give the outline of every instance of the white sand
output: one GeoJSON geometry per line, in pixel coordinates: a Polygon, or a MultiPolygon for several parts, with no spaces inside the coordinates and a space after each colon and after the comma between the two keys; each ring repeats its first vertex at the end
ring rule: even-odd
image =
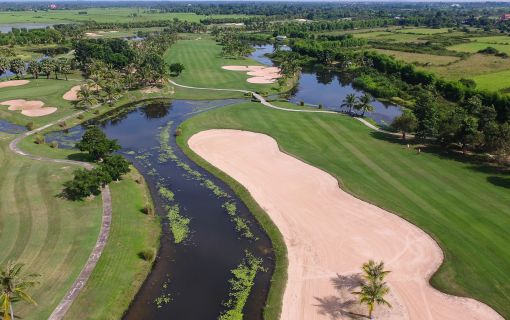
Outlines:
{"type": "Polygon", "coordinates": [[[503,319],[500,315],[487,306],[472,299],[455,297],[441,293],[430,286],[428,280],[441,264],[443,257],[442,252],[436,242],[428,235],[417,227],[393,214],[358,199],[340,189],[337,180],[327,173],[279,151],[276,141],[270,137],[262,134],[232,130],[209,130],[190,137],[189,146],[200,156],[241,183],[272,219],[282,233],[288,250],[288,281],[284,296],[282,315],[282,320],[350,319],[348,312],[366,314],[366,307],[359,305],[351,293],[355,288],[351,277],[360,272],[360,266],[370,259],[383,260],[391,272],[387,278],[392,293],[388,298],[393,308],[378,307],[374,314],[377,319],[444,319],[449,320],[486,319],[503,319]]]}
{"type": "Polygon", "coordinates": [[[102,35],[97,33],[91,32],[86,32],[85,35],[89,37],[102,37],[102,35]]]}
{"type": "Polygon", "coordinates": [[[21,115],[22,114],[29,117],[38,117],[43,116],[54,113],[58,109],[54,107],[44,107],[44,102],[35,100],[29,101],[21,99],[17,99],[15,100],[11,100],[0,102],[0,105],[4,105],[8,106],[8,110],[13,111],[21,111],[21,115]]]}
{"type": "Polygon", "coordinates": [[[29,83],[31,81],[25,80],[12,80],[8,81],[0,82],[0,88],[4,88],[8,87],[19,86],[24,85],[29,83]]]}
{"type": "Polygon", "coordinates": [[[223,66],[222,68],[226,70],[233,71],[243,71],[248,73],[246,74],[252,76],[245,81],[256,84],[270,84],[275,82],[275,79],[281,78],[280,69],[277,67],[253,66],[223,66]]]}
{"type": "Polygon", "coordinates": [[[140,90],[142,93],[147,94],[156,93],[160,93],[162,90],[159,88],[154,86],[150,86],[140,90]]]}
{"type": "Polygon", "coordinates": [[[76,85],[78,86],[74,86],[62,96],[64,100],[73,101],[77,101],[78,99],[77,95],[80,90],[80,85],[76,85]]]}

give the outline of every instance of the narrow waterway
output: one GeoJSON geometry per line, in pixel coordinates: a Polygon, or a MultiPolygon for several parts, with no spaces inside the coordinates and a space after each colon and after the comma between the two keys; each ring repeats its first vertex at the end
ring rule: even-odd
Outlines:
{"type": "MultiPolygon", "coordinates": [[[[362,95],[364,91],[358,90],[351,85],[351,79],[341,73],[323,69],[304,68],[301,73],[298,83],[290,94],[289,101],[295,103],[299,103],[302,101],[307,104],[316,106],[321,105],[327,110],[346,111],[346,109],[341,108],[342,100],[349,94],[362,95]]],[[[374,120],[380,124],[391,124],[394,118],[400,115],[403,112],[399,106],[388,104],[375,100],[372,104],[375,108],[375,112],[368,112],[365,116],[374,120]]],[[[264,64],[274,66],[273,61],[266,55],[274,52],[274,44],[267,44],[265,45],[254,45],[255,51],[249,56],[253,59],[264,64]]],[[[283,46],[282,50],[290,50],[289,47],[283,46]]]]}
{"type": "Polygon", "coordinates": [[[244,205],[226,185],[188,159],[177,146],[173,134],[180,123],[199,112],[226,105],[236,103],[241,100],[203,101],[176,100],[171,102],[145,103],[106,119],[96,121],[72,129],[67,133],[58,132],[47,135],[46,141],[58,141],[63,147],[71,145],[80,139],[86,125],[99,124],[109,138],[117,139],[122,147],[121,152],[142,172],[148,183],[159,215],[163,217],[167,214],[164,206],[169,205],[157,190],[162,186],[173,191],[182,215],[191,219],[189,238],[177,245],[168,229],[168,221],[164,219],[161,247],[153,270],[145,282],[125,316],[124,319],[154,319],[207,320],[216,319],[224,309],[222,303],[228,299],[229,281],[232,277],[231,271],[242,261],[246,249],[262,259],[267,272],[259,272],[245,310],[245,319],[261,319],[273,266],[273,257],[270,241],[244,205]],[[235,228],[234,224],[223,206],[226,201],[234,201],[238,209],[238,215],[248,221],[251,230],[258,240],[245,239],[235,228]],[[162,161],[159,135],[164,130],[171,132],[168,144],[179,160],[162,161]],[[204,184],[205,179],[211,181],[228,195],[219,197],[204,184]],[[195,179],[186,166],[201,174],[202,180],[195,179]]]}

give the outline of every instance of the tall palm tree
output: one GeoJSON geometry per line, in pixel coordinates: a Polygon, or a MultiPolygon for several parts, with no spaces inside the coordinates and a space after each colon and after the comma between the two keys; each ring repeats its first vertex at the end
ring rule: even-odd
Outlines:
{"type": "Polygon", "coordinates": [[[345,107],[349,109],[349,113],[353,112],[352,111],[352,108],[356,106],[356,99],[357,99],[355,94],[351,93],[352,94],[347,94],[347,96],[343,99],[341,107],[343,108],[345,107]]]}
{"type": "Polygon", "coordinates": [[[104,92],[105,96],[105,102],[109,104],[111,106],[117,101],[120,96],[120,94],[121,90],[120,85],[117,81],[112,79],[112,80],[107,83],[105,82],[102,87],[102,91],[104,92]]]}
{"type": "Polygon", "coordinates": [[[362,111],[362,117],[364,116],[365,112],[372,112],[376,109],[371,105],[371,102],[373,102],[373,100],[372,96],[367,93],[364,94],[364,95],[358,98],[358,102],[355,106],[355,109],[361,111],[362,111]]]}
{"type": "Polygon", "coordinates": [[[384,270],[384,262],[382,261],[378,263],[377,264],[374,260],[370,260],[362,265],[363,276],[367,281],[372,282],[383,281],[386,276],[386,275],[390,273],[390,271],[384,270]]]}
{"type": "Polygon", "coordinates": [[[81,84],[80,89],[77,94],[77,98],[78,98],[77,104],[86,108],[91,108],[97,101],[96,97],[95,96],[95,92],[92,90],[90,85],[86,84],[81,84]]]}
{"type": "Polygon", "coordinates": [[[386,305],[391,308],[391,304],[385,300],[385,296],[389,293],[389,287],[383,282],[375,281],[377,282],[370,282],[362,285],[361,290],[352,293],[359,296],[360,303],[364,303],[368,306],[369,318],[372,319],[372,314],[376,304],[379,305],[386,305]]]}
{"type": "Polygon", "coordinates": [[[13,302],[20,301],[25,301],[37,305],[33,298],[25,290],[37,284],[36,280],[34,279],[40,275],[34,274],[29,274],[25,276],[21,275],[21,272],[24,265],[20,263],[16,263],[9,262],[0,273],[0,310],[3,320],[14,320],[13,302]]]}

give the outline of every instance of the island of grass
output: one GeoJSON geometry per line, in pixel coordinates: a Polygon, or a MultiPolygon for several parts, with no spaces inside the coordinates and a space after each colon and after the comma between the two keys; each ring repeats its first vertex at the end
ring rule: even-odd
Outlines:
{"type": "MultiPolygon", "coordinates": [[[[200,131],[216,128],[240,129],[268,134],[273,137],[284,151],[332,174],[338,179],[342,188],[360,198],[397,214],[415,224],[428,233],[439,243],[445,254],[445,261],[431,281],[435,287],[450,294],[472,297],[488,304],[504,316],[510,316],[507,298],[510,290],[501,284],[510,282],[510,276],[502,270],[510,263],[510,256],[507,247],[510,237],[504,226],[510,225],[508,182],[508,177],[496,167],[474,162],[467,158],[431,149],[419,153],[396,138],[372,131],[361,124],[347,117],[324,114],[294,113],[270,109],[254,103],[246,103],[210,111],[190,119],[182,125],[183,135],[179,137],[179,143],[194,160],[208,169],[212,167],[192,153],[185,143],[194,134],[200,131]]],[[[281,301],[282,285],[286,272],[274,274],[272,293],[268,301],[269,308],[276,308],[281,301]]],[[[257,216],[258,207],[243,188],[217,170],[210,170],[232,185],[257,216]]],[[[285,266],[284,256],[280,256],[279,267],[285,266]]],[[[273,235],[278,235],[278,231],[273,229],[273,235]]],[[[279,315],[277,310],[271,316],[279,315]]],[[[265,317],[272,320],[277,317],[265,317]]]]}

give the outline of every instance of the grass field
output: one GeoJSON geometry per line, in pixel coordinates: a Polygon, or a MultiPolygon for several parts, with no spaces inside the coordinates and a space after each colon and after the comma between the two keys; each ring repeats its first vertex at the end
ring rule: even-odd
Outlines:
{"type": "MultiPolygon", "coordinates": [[[[78,22],[84,22],[88,21],[120,23],[125,22],[139,22],[159,20],[171,20],[175,18],[185,21],[196,22],[207,17],[204,15],[199,15],[192,13],[167,13],[151,12],[144,8],[88,8],[77,10],[61,10],[39,11],[0,12],[0,24],[25,23],[55,23],[78,22]],[[87,12],[87,14],[79,14],[79,12],[87,12]]],[[[243,15],[212,15],[208,18],[239,17],[243,15]]]]}
{"type": "Polygon", "coordinates": [[[186,68],[180,76],[174,79],[177,83],[187,85],[201,87],[223,88],[242,89],[256,91],[264,90],[270,92],[278,90],[278,84],[251,84],[245,81],[248,77],[245,72],[223,70],[221,67],[227,65],[259,65],[261,64],[248,58],[242,59],[229,59],[221,56],[221,47],[213,39],[203,39],[198,36],[197,40],[181,40],[174,44],[165,54],[165,60],[169,63],[181,62],[186,68]]]}
{"type": "Polygon", "coordinates": [[[474,37],[470,39],[473,41],[474,41],[491,44],[492,43],[508,45],[510,45],[510,36],[506,35],[508,36],[498,36],[478,37],[474,37]]]}
{"type": "Polygon", "coordinates": [[[376,49],[376,51],[387,55],[392,56],[399,60],[406,61],[404,62],[411,63],[428,64],[432,65],[437,66],[445,65],[459,60],[461,58],[450,56],[445,56],[426,54],[408,52],[391,50],[376,49]]]}
{"type": "Polygon", "coordinates": [[[375,31],[377,32],[356,33],[352,35],[356,38],[363,38],[371,40],[386,41],[388,42],[405,43],[409,42],[414,43],[422,43],[428,41],[423,39],[424,35],[419,34],[403,33],[399,32],[379,31],[375,31]]]}
{"type": "Polygon", "coordinates": [[[18,261],[26,264],[26,272],[33,272],[41,274],[39,286],[29,290],[40,306],[35,307],[24,303],[16,303],[14,307],[17,315],[24,319],[46,319],[72,284],[85,263],[96,241],[100,226],[102,210],[100,197],[82,202],[72,202],[56,197],[62,187],[62,183],[70,179],[73,168],[68,165],[34,161],[15,155],[8,148],[8,142],[14,137],[0,133],[0,242],[2,246],[0,253],[0,266],[11,260],[18,261]]]}
{"type": "Polygon", "coordinates": [[[444,33],[447,33],[449,29],[447,28],[436,28],[438,29],[430,28],[404,28],[400,29],[396,29],[395,32],[404,33],[416,34],[427,35],[432,35],[444,33]]]}
{"type": "Polygon", "coordinates": [[[63,99],[62,95],[72,87],[80,83],[73,81],[46,79],[30,80],[30,83],[22,86],[4,88],[0,88],[0,102],[14,99],[39,100],[45,102],[45,106],[57,107],[57,111],[49,115],[41,117],[28,117],[21,114],[20,111],[7,111],[8,106],[0,105],[0,118],[22,125],[32,122],[37,126],[58,119],[76,111],[70,102],[63,99]]]}
{"type": "Polygon", "coordinates": [[[150,249],[156,252],[159,242],[160,227],[157,218],[148,216],[141,212],[147,202],[151,202],[148,190],[144,184],[138,184],[134,181],[141,176],[137,171],[132,171],[122,182],[110,184],[113,212],[112,227],[107,245],[89,281],[67,314],[65,319],[120,319],[132,300],[151,269],[151,263],[145,261],[137,255],[143,250],[150,249]]]}
{"type": "Polygon", "coordinates": [[[501,44],[493,43],[488,43],[476,41],[477,42],[474,42],[464,43],[447,47],[447,49],[460,52],[476,53],[477,52],[488,47],[492,47],[498,50],[498,51],[506,53],[510,55],[510,45],[501,44]]]}
{"type": "Polygon", "coordinates": [[[336,176],[342,188],[360,198],[396,213],[414,223],[434,237],[444,250],[446,260],[432,280],[433,285],[449,293],[473,297],[489,304],[506,317],[510,317],[510,274],[506,271],[510,261],[508,246],[510,235],[506,227],[510,224],[510,175],[501,173],[491,167],[472,162],[468,159],[447,154],[424,151],[419,154],[413,150],[409,150],[398,140],[375,133],[358,122],[344,116],[284,112],[263,107],[255,103],[247,103],[210,111],[188,120],[183,126],[185,138],[201,130],[213,128],[228,128],[248,130],[268,134],[275,138],[283,150],[336,176]]]}
{"type": "Polygon", "coordinates": [[[505,71],[498,72],[482,75],[478,75],[471,78],[476,82],[478,88],[489,90],[505,90],[510,88],[510,69],[505,71]]]}

